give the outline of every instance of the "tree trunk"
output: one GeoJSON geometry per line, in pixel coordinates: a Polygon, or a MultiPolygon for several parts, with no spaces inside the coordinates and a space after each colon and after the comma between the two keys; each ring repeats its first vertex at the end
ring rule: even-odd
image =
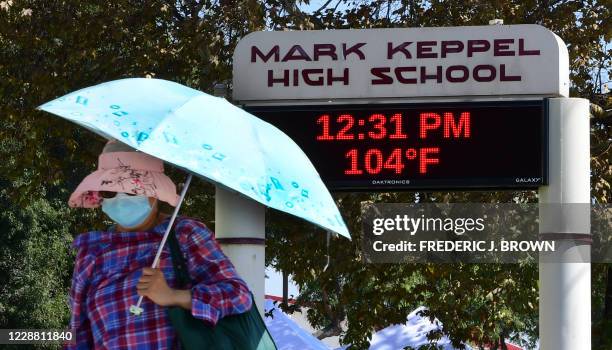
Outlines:
{"type": "Polygon", "coordinates": [[[329,300],[329,296],[327,292],[323,287],[322,292],[322,299],[324,306],[324,310],[328,317],[331,321],[331,323],[325,327],[313,333],[313,337],[314,336],[319,339],[323,339],[331,336],[335,336],[341,334],[342,330],[340,325],[341,319],[337,316],[339,315],[333,311],[329,300]]]}
{"type": "Polygon", "coordinates": [[[500,337],[500,346],[501,350],[508,350],[507,346],[505,342],[504,336],[500,337]]]}

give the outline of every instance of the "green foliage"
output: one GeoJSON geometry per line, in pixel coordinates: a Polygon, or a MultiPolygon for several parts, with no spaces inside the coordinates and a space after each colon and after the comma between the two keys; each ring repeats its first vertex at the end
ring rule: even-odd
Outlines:
{"type": "Polygon", "coordinates": [[[609,298],[607,302],[609,303],[612,296],[612,289],[610,289],[612,273],[612,264],[593,264],[591,269],[592,277],[592,321],[593,349],[608,349],[612,348],[612,318],[610,314],[612,311],[612,305],[607,305],[609,315],[605,315],[606,309],[606,302],[605,297],[609,298]]]}
{"type": "Polygon", "coordinates": [[[0,226],[5,239],[1,249],[3,258],[0,264],[2,292],[3,297],[0,306],[2,312],[0,322],[3,328],[26,326],[61,328],[66,324],[68,314],[66,309],[67,303],[66,295],[71,275],[71,259],[67,259],[71,236],[68,230],[74,219],[66,208],[57,204],[53,205],[44,199],[37,199],[21,210],[16,210],[3,198],[0,226]]]}
{"type": "MultiPolygon", "coordinates": [[[[303,1],[267,0],[147,1],[125,0],[102,2],[73,0],[57,1],[0,1],[0,235],[0,327],[63,328],[68,322],[67,293],[72,272],[73,253],[69,248],[72,237],[80,232],[107,225],[99,211],[67,209],[67,198],[84,176],[93,170],[104,141],[90,132],[35,109],[41,103],[82,87],[124,77],[149,76],[173,80],[210,93],[215,83],[231,81],[231,55],[238,40],[251,31],[266,29],[282,30],[466,25],[483,25],[493,18],[503,18],[506,24],[537,23],[547,27],[564,39],[570,51],[572,94],[592,100],[592,200],[601,203],[611,202],[612,169],[610,144],[612,99],[601,86],[610,75],[611,7],[603,0],[581,1],[490,0],[452,1],[365,1],[333,0],[310,12],[303,11],[303,1]]],[[[308,317],[315,326],[324,327],[346,318],[349,328],[342,336],[343,343],[353,343],[355,349],[367,348],[369,333],[395,323],[404,323],[406,315],[420,305],[429,306],[426,316],[435,317],[444,324],[444,330],[454,342],[493,343],[518,333],[537,337],[537,265],[453,264],[435,265],[363,264],[361,253],[361,202],[536,202],[535,192],[403,193],[338,193],[334,195],[353,236],[352,242],[342,238],[331,238],[327,268],[326,234],[307,224],[270,210],[268,216],[267,261],[290,274],[302,289],[298,304],[310,306],[308,317]]],[[[609,266],[593,264],[593,298],[594,346],[609,350],[611,327],[603,312],[609,266]]],[[[214,218],[214,187],[196,180],[181,211],[209,222],[214,218]]],[[[172,178],[180,183],[185,175],[174,169],[168,169],[172,178]]]]}
{"type": "Polygon", "coordinates": [[[11,328],[65,329],[70,317],[67,297],[69,289],[72,269],[73,255],[69,250],[72,237],[69,230],[74,224],[75,218],[65,206],[57,200],[52,203],[43,198],[37,198],[22,209],[12,205],[5,195],[0,195],[0,232],[3,239],[0,248],[0,293],[0,328],[11,328]]]}

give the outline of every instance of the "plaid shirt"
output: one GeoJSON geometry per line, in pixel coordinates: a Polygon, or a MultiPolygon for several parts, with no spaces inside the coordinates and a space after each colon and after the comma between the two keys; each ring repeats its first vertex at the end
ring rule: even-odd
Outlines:
{"type": "MultiPolygon", "coordinates": [[[[77,344],[66,344],[63,349],[180,349],[180,341],[170,322],[165,309],[145,297],[141,305],[144,311],[139,317],[130,314],[129,307],[136,304],[139,297],[135,288],[144,267],[150,267],[169,221],[168,217],[149,232],[123,232],[93,231],[80,234],[73,243],[73,247],[78,249],[69,298],[72,312],[70,324],[77,344]]],[[[252,299],[246,284],[238,275],[235,269],[214,238],[214,233],[202,223],[194,219],[183,217],[176,217],[175,231],[192,280],[198,282],[189,286],[192,294],[192,315],[213,326],[223,316],[249,311],[252,305],[252,299]]],[[[169,286],[177,289],[168,243],[163,248],[159,265],[169,286]]]]}

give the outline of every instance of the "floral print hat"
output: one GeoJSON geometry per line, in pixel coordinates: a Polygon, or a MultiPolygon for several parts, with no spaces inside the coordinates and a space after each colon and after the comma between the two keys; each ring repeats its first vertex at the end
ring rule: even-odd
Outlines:
{"type": "Polygon", "coordinates": [[[122,192],[150,197],[154,197],[175,207],[179,200],[175,185],[169,177],[164,174],[163,161],[157,158],[136,150],[116,140],[112,140],[107,143],[99,156],[98,169],[86,177],[78,186],[69,199],[69,207],[95,208],[100,206],[102,199],[98,191],[122,192]]]}

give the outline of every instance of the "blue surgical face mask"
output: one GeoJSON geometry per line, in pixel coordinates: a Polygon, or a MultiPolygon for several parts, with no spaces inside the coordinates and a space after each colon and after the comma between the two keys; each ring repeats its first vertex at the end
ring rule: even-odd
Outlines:
{"type": "Polygon", "coordinates": [[[131,196],[124,193],[118,193],[112,198],[105,198],[102,202],[102,211],[108,215],[112,220],[121,226],[126,228],[135,227],[143,223],[152,210],[148,197],[144,196],[131,196]]]}

